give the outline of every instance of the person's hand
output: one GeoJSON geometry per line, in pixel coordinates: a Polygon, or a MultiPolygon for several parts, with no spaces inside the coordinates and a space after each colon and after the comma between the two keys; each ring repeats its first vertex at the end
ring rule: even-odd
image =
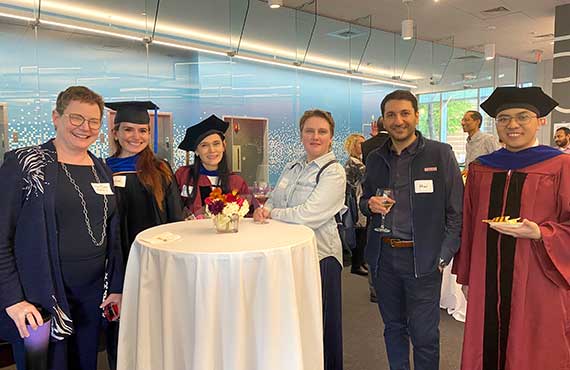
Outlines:
{"type": "Polygon", "coordinates": [[[462,284],[461,289],[466,300],[468,299],[468,291],[469,289],[467,285],[463,285],[462,284]]]}
{"type": "Polygon", "coordinates": [[[119,309],[119,315],[112,321],[114,321],[118,320],[120,316],[122,299],[122,294],[113,293],[108,295],[106,299],[104,300],[100,306],[103,310],[106,306],[113,303],[117,305],[119,309]]]}
{"type": "Polygon", "coordinates": [[[388,197],[384,196],[373,196],[369,198],[368,205],[370,209],[373,213],[378,213],[384,215],[385,215],[389,212],[390,208],[387,208],[384,204],[388,201],[392,203],[392,204],[396,202],[392,199],[388,197]]]}
{"type": "Polygon", "coordinates": [[[262,222],[266,220],[271,218],[271,215],[269,210],[263,207],[259,207],[254,211],[253,216],[255,222],[262,222]]]}
{"type": "Polygon", "coordinates": [[[6,311],[8,315],[14,322],[19,332],[21,338],[26,338],[30,336],[29,332],[26,325],[26,318],[33,330],[37,330],[39,326],[43,325],[43,321],[40,313],[35,306],[26,301],[22,301],[6,308],[6,311]]]}
{"type": "Polygon", "coordinates": [[[526,219],[523,219],[521,227],[513,228],[511,224],[507,224],[503,225],[499,223],[492,225],[491,228],[503,234],[509,235],[518,238],[523,238],[528,239],[537,240],[541,239],[541,232],[539,226],[534,222],[530,221],[526,219]]]}

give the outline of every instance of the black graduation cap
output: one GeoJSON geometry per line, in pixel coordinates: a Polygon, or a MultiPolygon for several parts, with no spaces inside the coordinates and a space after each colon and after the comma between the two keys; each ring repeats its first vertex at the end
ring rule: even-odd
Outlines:
{"type": "Polygon", "coordinates": [[[195,151],[198,144],[207,136],[214,133],[220,133],[224,138],[224,132],[228,129],[229,123],[222,120],[213,114],[199,123],[186,129],[184,140],[179,144],[178,148],[187,151],[195,151]]]}
{"type": "Polygon", "coordinates": [[[150,120],[148,110],[153,109],[158,109],[159,107],[150,101],[124,101],[122,102],[115,102],[105,103],[106,107],[116,111],[116,115],[114,121],[115,123],[128,122],[138,124],[149,124],[150,120]]]}
{"type": "Polygon", "coordinates": [[[528,87],[524,88],[512,87],[498,87],[493,92],[490,97],[479,106],[490,116],[495,118],[501,111],[512,108],[522,108],[527,109],[536,113],[538,117],[543,117],[549,114],[558,104],[557,102],[548,95],[544,93],[540,87],[528,87]]]}

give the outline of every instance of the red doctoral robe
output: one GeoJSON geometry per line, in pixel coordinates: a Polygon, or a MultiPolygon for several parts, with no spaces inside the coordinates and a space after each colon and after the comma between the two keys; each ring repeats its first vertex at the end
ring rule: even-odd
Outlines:
{"type": "Polygon", "coordinates": [[[521,169],[509,171],[488,167],[476,162],[470,166],[465,191],[463,214],[463,226],[461,247],[454,260],[453,269],[459,283],[469,286],[467,313],[462,358],[461,370],[570,370],[570,155],[560,155],[521,169]],[[483,221],[500,215],[525,218],[537,223],[541,229],[542,240],[517,239],[494,231],[483,221]]]}
{"type": "MultiPolygon", "coordinates": [[[[184,205],[186,210],[191,214],[197,215],[202,214],[203,201],[199,189],[192,205],[187,204],[187,198],[186,194],[190,195],[192,189],[188,188],[186,193],[183,188],[188,184],[189,187],[194,186],[191,177],[191,166],[183,166],[176,171],[175,175],[181,194],[182,202],[184,205]]],[[[229,176],[229,185],[231,190],[237,190],[240,195],[244,196],[250,193],[248,186],[244,179],[238,175],[231,173],[229,176]]],[[[198,186],[203,187],[213,187],[208,177],[204,175],[200,175],[198,182],[198,186]]],[[[252,199],[246,198],[251,205],[252,199]]]]}

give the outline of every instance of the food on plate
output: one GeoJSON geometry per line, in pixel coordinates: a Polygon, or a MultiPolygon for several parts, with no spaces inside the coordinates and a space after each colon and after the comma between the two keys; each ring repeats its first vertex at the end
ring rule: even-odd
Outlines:
{"type": "Polygon", "coordinates": [[[514,224],[520,223],[522,222],[520,217],[515,218],[511,219],[510,216],[499,216],[491,219],[486,220],[482,220],[482,222],[491,223],[514,224]]]}

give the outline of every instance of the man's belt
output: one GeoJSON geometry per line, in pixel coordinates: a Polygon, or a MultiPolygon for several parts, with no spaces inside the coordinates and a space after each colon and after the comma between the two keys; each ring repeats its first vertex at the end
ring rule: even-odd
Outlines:
{"type": "Polygon", "coordinates": [[[395,248],[409,248],[414,246],[414,241],[396,239],[387,237],[382,237],[382,242],[387,244],[395,248]]]}

